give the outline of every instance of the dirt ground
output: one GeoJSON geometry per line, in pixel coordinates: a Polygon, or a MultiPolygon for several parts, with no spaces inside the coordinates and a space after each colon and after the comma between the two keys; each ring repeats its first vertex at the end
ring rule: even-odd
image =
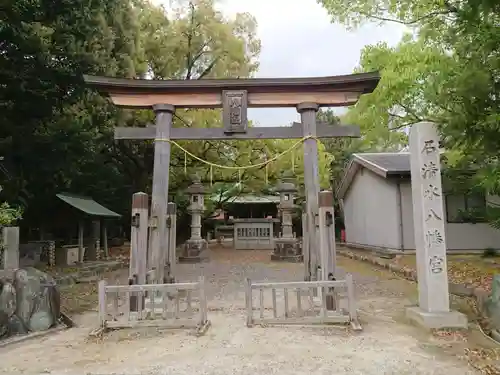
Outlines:
{"type": "MultiPolygon", "coordinates": [[[[236,251],[228,249],[212,250],[210,262],[192,265],[180,265],[176,277],[180,281],[196,280],[202,274],[206,278],[210,320],[212,325],[204,336],[196,338],[190,330],[164,331],[155,329],[123,330],[108,333],[101,339],[89,338],[88,334],[97,324],[97,313],[92,311],[74,317],[79,327],[0,349],[0,374],[7,374],[182,374],[196,375],[243,374],[377,374],[480,374],[468,364],[464,353],[477,343],[482,347],[488,344],[486,339],[472,331],[464,335],[446,335],[439,337],[412,326],[404,318],[404,309],[415,302],[417,286],[390,273],[350,259],[339,258],[339,272],[352,272],[355,278],[359,313],[364,330],[355,334],[345,327],[308,327],[288,326],[247,328],[245,324],[244,279],[248,277],[256,281],[290,281],[303,279],[303,264],[270,263],[268,251],[236,251]]],[[[110,275],[111,281],[126,278],[126,270],[110,275]]],[[[96,295],[89,291],[85,301],[96,300],[96,295]]]]}
{"type": "MultiPolygon", "coordinates": [[[[491,291],[492,282],[493,276],[499,273],[500,269],[500,254],[497,253],[492,256],[486,257],[481,253],[478,254],[447,254],[447,264],[448,278],[451,283],[459,284],[463,284],[474,287],[480,287],[487,291],[491,291]]],[[[416,259],[415,254],[406,254],[404,255],[397,255],[391,259],[378,259],[385,263],[391,263],[409,269],[416,271],[416,259]]],[[[349,248],[344,248],[345,251],[362,255],[377,256],[366,251],[349,248]]]]}

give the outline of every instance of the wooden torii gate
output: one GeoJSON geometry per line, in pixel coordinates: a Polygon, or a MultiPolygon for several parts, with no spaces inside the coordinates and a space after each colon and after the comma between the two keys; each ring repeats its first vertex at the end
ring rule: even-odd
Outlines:
{"type": "Polygon", "coordinates": [[[308,231],[312,235],[307,247],[303,249],[305,261],[305,280],[315,280],[319,263],[319,239],[314,219],[318,213],[318,194],[320,189],[318,170],[318,150],[316,138],[349,137],[359,137],[360,133],[358,126],[336,126],[316,122],[316,113],[320,107],[341,107],[355,104],[362,94],[374,92],[380,78],[378,72],[326,77],[294,78],[173,80],[152,80],[126,79],[92,76],[83,76],[88,85],[109,96],[114,104],[121,107],[140,109],[153,109],[156,114],[156,126],[143,128],[115,128],[115,139],[158,140],[155,144],[151,216],[157,224],[152,229],[149,253],[157,271],[156,281],[164,280],[165,259],[169,259],[166,218],[167,212],[171,144],[163,140],[203,140],[298,139],[309,136],[304,142],[304,174],[308,231]],[[290,127],[247,127],[247,107],[295,107],[301,116],[301,123],[295,123],[290,127]],[[172,128],[172,119],[176,108],[218,108],[223,108],[224,128],[172,128]]]}

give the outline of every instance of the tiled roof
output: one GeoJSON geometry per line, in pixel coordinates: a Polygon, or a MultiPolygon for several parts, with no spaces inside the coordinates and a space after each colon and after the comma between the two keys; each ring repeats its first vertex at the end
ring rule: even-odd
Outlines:
{"type": "Polygon", "coordinates": [[[111,217],[118,218],[122,216],[118,214],[101,205],[95,201],[91,198],[67,193],[61,193],[56,195],[57,197],[66,203],[80,211],[84,213],[92,216],[103,217],[111,217]]]}
{"type": "Polygon", "coordinates": [[[354,157],[360,159],[364,160],[388,172],[388,174],[409,174],[411,169],[410,166],[410,153],[365,153],[363,154],[355,154],[354,157]]]}

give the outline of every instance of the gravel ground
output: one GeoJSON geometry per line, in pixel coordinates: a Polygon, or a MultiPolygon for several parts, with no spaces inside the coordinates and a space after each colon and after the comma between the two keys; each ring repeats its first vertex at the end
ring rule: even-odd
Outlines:
{"type": "Polygon", "coordinates": [[[308,327],[288,326],[247,328],[245,324],[244,297],[244,279],[285,281],[302,280],[303,264],[270,263],[268,251],[236,251],[220,248],[212,251],[210,262],[194,265],[180,265],[177,276],[178,281],[196,280],[201,274],[206,277],[210,320],[212,325],[204,336],[196,337],[189,330],[161,331],[156,329],[122,330],[109,333],[99,340],[89,338],[88,334],[96,324],[96,312],[89,312],[75,318],[80,327],[0,349],[0,373],[11,374],[155,374],[206,375],[267,374],[378,374],[477,374],[467,363],[456,356],[460,343],[443,342],[404,322],[404,308],[414,300],[416,292],[415,286],[388,273],[351,260],[339,258],[339,269],[354,273],[361,321],[364,329],[362,333],[352,333],[345,327],[308,327]]]}

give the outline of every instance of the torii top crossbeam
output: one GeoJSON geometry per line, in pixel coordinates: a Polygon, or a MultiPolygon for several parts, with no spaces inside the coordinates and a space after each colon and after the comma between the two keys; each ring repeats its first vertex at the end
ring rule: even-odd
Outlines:
{"type": "Polygon", "coordinates": [[[285,78],[214,79],[190,80],[160,80],[126,79],[93,76],[85,75],[84,79],[88,86],[92,87],[104,94],[109,95],[114,104],[121,107],[140,108],[150,108],[157,103],[167,103],[178,108],[215,108],[223,106],[222,90],[246,90],[248,94],[248,107],[295,107],[299,104],[307,102],[329,107],[354,105],[362,94],[373,92],[380,79],[378,72],[356,74],[325,77],[285,78]]]}

